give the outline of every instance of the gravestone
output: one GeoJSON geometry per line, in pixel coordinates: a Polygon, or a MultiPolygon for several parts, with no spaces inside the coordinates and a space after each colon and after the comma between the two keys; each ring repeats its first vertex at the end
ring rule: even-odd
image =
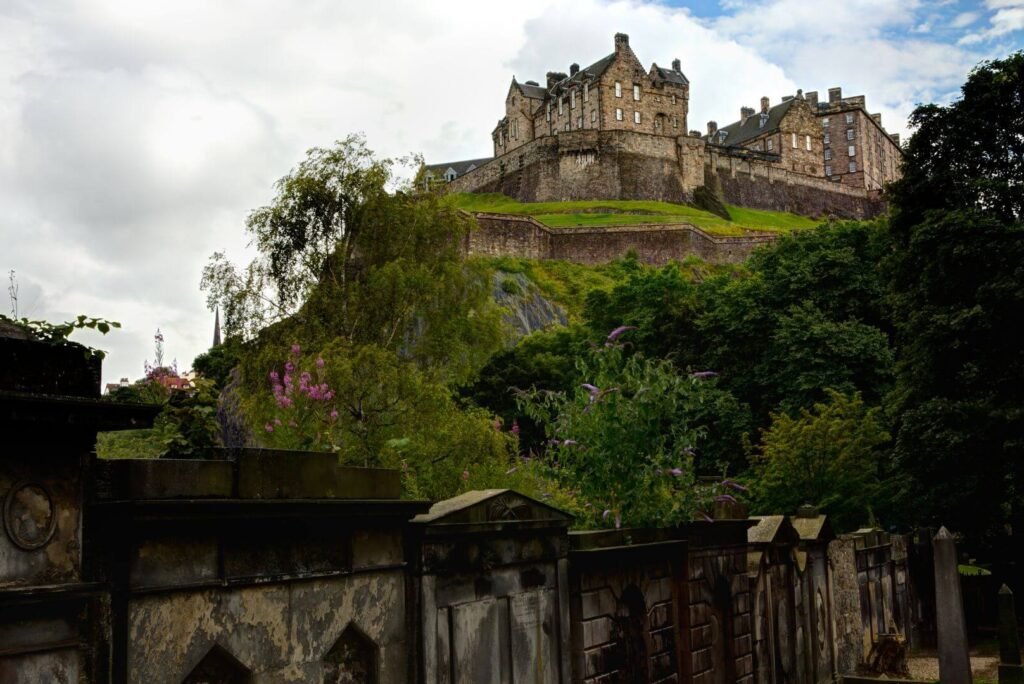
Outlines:
{"type": "Polygon", "coordinates": [[[955,540],[946,528],[942,526],[934,539],[934,549],[939,668],[941,681],[945,684],[971,684],[972,680],[959,574],[957,564],[955,540]]]}
{"type": "Polygon", "coordinates": [[[1024,684],[1024,668],[1021,663],[1020,645],[1018,631],[1013,592],[1004,584],[998,594],[999,633],[1000,643],[1000,662],[998,670],[1000,684],[1024,684]]]}

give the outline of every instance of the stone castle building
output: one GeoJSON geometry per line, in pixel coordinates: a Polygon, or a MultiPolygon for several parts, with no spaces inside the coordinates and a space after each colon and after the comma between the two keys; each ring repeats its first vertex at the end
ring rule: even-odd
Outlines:
{"type": "Polygon", "coordinates": [[[721,128],[712,120],[705,136],[688,128],[690,83],[676,58],[668,69],[655,63],[646,69],[631,48],[627,34],[615,34],[614,52],[585,68],[572,64],[568,73],[548,72],[545,84],[512,80],[505,101],[505,113],[492,132],[493,158],[430,165],[425,168],[424,183],[445,181],[454,192],[501,192],[522,201],[553,201],[583,199],[650,199],[692,202],[703,187],[729,204],[815,215],[832,214],[854,218],[874,215],[883,210],[882,188],[898,176],[901,155],[898,138],[884,132],[879,114],[868,114],[863,96],[843,98],[839,88],[830,89],[828,102],[818,102],[817,92],[787,96],[774,106],[763,96],[760,111],[742,107],[739,120],[721,128]]]}

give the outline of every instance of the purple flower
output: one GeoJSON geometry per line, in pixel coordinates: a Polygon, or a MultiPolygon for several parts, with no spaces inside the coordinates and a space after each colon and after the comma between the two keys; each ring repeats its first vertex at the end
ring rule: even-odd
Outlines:
{"type": "Polygon", "coordinates": [[[518,422],[514,418],[511,428],[511,433],[517,436],[518,436],[520,432],[520,428],[518,422]]]}
{"type": "Polygon", "coordinates": [[[736,491],[747,492],[748,488],[732,480],[726,479],[721,482],[721,486],[722,485],[736,491]]]}
{"type": "Polygon", "coordinates": [[[464,481],[468,481],[470,474],[467,468],[462,473],[461,477],[464,481]]]}
{"type": "Polygon", "coordinates": [[[611,511],[610,509],[605,509],[602,514],[602,519],[606,519],[610,515],[611,511]]]}
{"type": "Polygon", "coordinates": [[[717,502],[722,503],[728,502],[729,503],[737,503],[737,500],[732,495],[726,494],[717,495],[714,500],[717,502]]]}
{"type": "MultiPolygon", "coordinates": [[[[295,365],[291,362],[290,361],[286,363],[285,368],[288,374],[295,370],[295,365]]],[[[286,379],[290,376],[286,375],[286,379]]]]}
{"type": "Polygon", "coordinates": [[[300,345],[296,344],[291,345],[291,354],[297,356],[301,353],[301,349],[300,345]]]}
{"type": "Polygon", "coordinates": [[[332,420],[336,420],[339,416],[339,412],[335,409],[334,409],[330,412],[329,416],[332,420]]]}
{"type": "Polygon", "coordinates": [[[608,336],[606,342],[608,344],[614,343],[621,335],[628,331],[637,329],[636,326],[619,326],[612,331],[608,336]]]}
{"type": "Polygon", "coordinates": [[[274,431],[274,427],[271,423],[267,423],[265,426],[265,430],[269,433],[275,432],[274,431]]]}
{"type": "Polygon", "coordinates": [[[700,371],[691,373],[691,377],[698,379],[708,379],[716,377],[720,374],[714,371],[700,371]]]}
{"type": "Polygon", "coordinates": [[[272,383],[277,383],[279,380],[279,375],[277,371],[271,371],[269,374],[269,379],[270,379],[272,383]]]}
{"type": "Polygon", "coordinates": [[[675,477],[680,477],[683,473],[682,469],[681,469],[677,467],[676,468],[672,468],[669,472],[675,477]]]}
{"type": "Polygon", "coordinates": [[[277,403],[280,408],[290,408],[293,404],[292,399],[286,396],[281,396],[277,398],[277,403]]]}
{"type": "Polygon", "coordinates": [[[325,362],[323,358],[317,358],[315,362],[316,367],[319,369],[323,369],[325,366],[325,362]]]}

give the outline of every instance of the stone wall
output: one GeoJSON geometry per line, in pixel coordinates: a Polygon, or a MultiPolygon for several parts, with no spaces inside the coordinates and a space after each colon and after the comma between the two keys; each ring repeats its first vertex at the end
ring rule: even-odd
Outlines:
{"type": "Polygon", "coordinates": [[[536,259],[561,259],[582,264],[601,264],[621,257],[631,250],[635,251],[639,260],[647,264],[662,265],[674,260],[679,261],[694,255],[713,263],[741,263],[757,248],[777,239],[771,235],[755,235],[740,237],[724,237],[712,236],[689,224],[644,224],[627,226],[551,229],[529,216],[498,214],[477,214],[479,230],[472,232],[466,242],[467,254],[491,256],[508,256],[536,259]]]}
{"type": "MultiPolygon", "coordinates": [[[[834,215],[846,218],[869,218],[884,212],[886,204],[880,192],[831,181],[806,171],[809,161],[798,163],[799,171],[791,170],[792,162],[735,155],[697,138],[664,136],[625,130],[579,130],[538,138],[483,165],[448,184],[450,192],[499,192],[524,202],[613,199],[646,199],[678,202],[691,200],[694,190],[704,184],[728,203],[753,208],[792,212],[810,216],[834,215]]],[[[801,147],[793,153],[812,156],[820,167],[819,149],[808,152],[801,147]]]]}

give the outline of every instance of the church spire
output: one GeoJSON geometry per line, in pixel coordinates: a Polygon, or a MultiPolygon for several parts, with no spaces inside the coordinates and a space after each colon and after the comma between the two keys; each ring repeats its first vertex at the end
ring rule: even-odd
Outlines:
{"type": "Polygon", "coordinates": [[[221,332],[219,316],[219,305],[215,311],[215,325],[213,337],[213,346],[215,347],[221,345],[221,332]]]}

